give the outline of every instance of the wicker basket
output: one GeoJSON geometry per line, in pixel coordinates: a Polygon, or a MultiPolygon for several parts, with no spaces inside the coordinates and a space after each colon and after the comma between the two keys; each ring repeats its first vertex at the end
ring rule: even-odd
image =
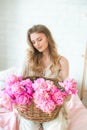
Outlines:
{"type": "MultiPolygon", "coordinates": [[[[28,110],[27,111],[22,113],[22,112],[18,109],[19,114],[25,118],[31,120],[35,122],[40,122],[40,123],[49,121],[55,119],[57,117],[60,110],[62,106],[59,106],[55,108],[56,109],[52,111],[51,114],[46,113],[41,110],[42,109],[36,108],[36,106],[34,102],[32,104],[28,106],[28,110]]],[[[45,78],[45,77],[43,78],[49,80],[54,81],[54,84],[57,85],[58,85],[58,81],[59,80],[55,79],[50,78],[52,79],[48,78],[45,78]]],[[[33,81],[38,78],[40,77],[26,77],[25,79],[29,78],[33,81]]],[[[65,89],[61,88],[60,87],[61,91],[65,91],[63,90],[65,89]]]]}
{"type": "Polygon", "coordinates": [[[34,103],[33,104],[29,106],[27,111],[23,113],[18,110],[20,115],[27,119],[31,120],[35,122],[40,122],[40,123],[49,121],[56,118],[57,117],[61,107],[57,107],[52,113],[51,111],[51,114],[46,113],[41,110],[37,108],[36,107],[34,103]]]}

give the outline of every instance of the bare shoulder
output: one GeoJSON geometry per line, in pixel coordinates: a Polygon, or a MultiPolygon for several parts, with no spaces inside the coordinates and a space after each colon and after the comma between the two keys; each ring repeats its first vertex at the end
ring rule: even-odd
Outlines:
{"type": "Polygon", "coordinates": [[[59,61],[60,65],[60,74],[59,72],[60,78],[61,76],[64,81],[68,76],[69,74],[69,66],[68,59],[66,57],[62,56],[61,56],[59,61]]]}
{"type": "Polygon", "coordinates": [[[66,57],[62,56],[61,55],[60,61],[59,61],[61,65],[66,65],[64,64],[68,65],[69,63],[68,64],[68,59],[66,57]]]}

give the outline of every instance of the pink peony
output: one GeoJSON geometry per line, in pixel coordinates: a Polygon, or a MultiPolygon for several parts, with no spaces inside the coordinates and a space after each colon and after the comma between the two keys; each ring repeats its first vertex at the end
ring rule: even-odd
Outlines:
{"type": "Polygon", "coordinates": [[[15,75],[9,75],[6,80],[6,84],[9,86],[13,84],[19,80],[19,78],[15,75]]]}
{"type": "Polygon", "coordinates": [[[22,76],[10,75],[6,80],[6,86],[7,84],[6,88],[2,91],[2,94],[0,94],[2,98],[0,98],[4,107],[5,105],[7,109],[12,108],[12,107],[14,104],[18,104],[22,105],[29,104],[29,106],[32,102],[33,94],[32,81],[30,79],[22,80],[22,76]]]}
{"type": "Polygon", "coordinates": [[[75,80],[73,79],[68,79],[63,82],[59,82],[58,84],[63,87],[64,87],[66,92],[69,94],[76,94],[77,92],[76,86],[77,84],[75,80]]]}
{"type": "Polygon", "coordinates": [[[22,105],[24,105],[29,104],[29,106],[32,102],[31,103],[32,96],[30,96],[26,93],[25,93],[21,95],[17,95],[16,99],[16,103],[22,105]]]}

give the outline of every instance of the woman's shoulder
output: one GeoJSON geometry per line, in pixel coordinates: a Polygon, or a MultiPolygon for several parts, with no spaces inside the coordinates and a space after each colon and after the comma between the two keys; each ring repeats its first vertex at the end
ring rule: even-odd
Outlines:
{"type": "Polygon", "coordinates": [[[68,59],[66,57],[62,56],[61,56],[59,60],[60,67],[59,71],[60,69],[59,74],[61,78],[62,76],[62,80],[64,80],[68,77],[69,73],[69,66],[68,59]]]}
{"type": "Polygon", "coordinates": [[[64,56],[60,55],[58,59],[58,61],[61,65],[66,64],[68,64],[68,59],[64,56]]]}

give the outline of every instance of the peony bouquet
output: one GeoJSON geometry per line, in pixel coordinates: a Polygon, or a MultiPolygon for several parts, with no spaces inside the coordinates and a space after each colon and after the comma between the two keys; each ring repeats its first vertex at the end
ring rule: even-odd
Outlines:
{"type": "Polygon", "coordinates": [[[76,81],[75,83],[74,79],[68,79],[63,82],[58,82],[58,83],[60,86],[60,88],[56,87],[58,86],[55,86],[54,82],[49,80],[45,80],[44,78],[38,78],[37,81],[36,79],[32,85],[33,88],[35,92],[33,95],[34,101],[36,105],[36,107],[41,109],[41,110],[50,114],[57,106],[61,106],[63,104],[66,97],[72,94],[76,94],[77,93],[76,86],[76,81]]]}
{"type": "Polygon", "coordinates": [[[7,108],[10,109],[12,109],[13,105],[16,104],[24,105],[29,104],[27,105],[32,105],[33,101],[35,103],[37,108],[41,109],[42,111],[50,114],[57,106],[62,106],[64,102],[66,97],[70,95],[78,93],[77,92],[76,85],[76,81],[73,79],[67,79],[63,82],[58,82],[58,85],[54,85],[56,84],[51,80],[50,80],[43,78],[38,78],[33,81],[32,82],[31,78],[28,78],[24,80],[21,76],[11,75],[6,79],[6,87],[2,92],[1,90],[0,97],[0,104],[1,104],[7,108]]]}
{"type": "Polygon", "coordinates": [[[6,107],[6,108],[11,110],[13,106],[13,105],[18,104],[23,105],[27,104],[31,104],[32,102],[33,94],[32,81],[29,79],[23,80],[21,76],[11,75],[7,77],[6,82],[6,88],[2,91],[0,93],[0,104],[6,107]]]}

